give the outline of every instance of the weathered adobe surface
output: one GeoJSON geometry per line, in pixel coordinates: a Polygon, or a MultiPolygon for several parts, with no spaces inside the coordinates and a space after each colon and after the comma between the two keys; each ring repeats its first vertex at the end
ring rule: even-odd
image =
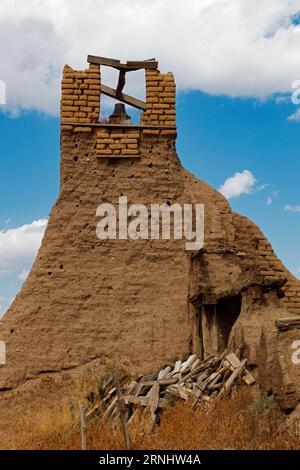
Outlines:
{"type": "MultiPolygon", "coordinates": [[[[193,347],[193,309],[188,301],[194,290],[222,297],[244,289],[242,311],[236,326],[236,344],[241,335],[248,349],[250,363],[255,367],[261,362],[261,381],[268,389],[278,382],[276,392],[281,394],[283,372],[279,354],[282,342],[277,341],[275,318],[289,315],[286,309],[286,298],[280,299],[274,294],[278,287],[272,287],[273,278],[269,280],[260,271],[267,266],[256,263],[260,245],[269,246],[258,229],[246,219],[232,213],[226,200],[216,191],[203,182],[196,179],[182,168],[176,153],[173,139],[151,136],[142,138],[140,146],[141,159],[100,160],[96,155],[96,134],[76,134],[65,132],[62,136],[61,191],[53,209],[42,245],[30,275],[12,306],[5,316],[1,326],[1,338],[7,343],[8,363],[1,369],[0,380],[1,388],[10,388],[46,372],[70,369],[97,359],[102,366],[115,359],[134,371],[146,370],[189,353],[193,347]],[[100,241],[96,235],[96,207],[102,202],[117,202],[121,194],[127,195],[129,203],[191,202],[205,204],[206,224],[205,246],[203,251],[191,261],[191,254],[185,251],[184,240],[113,240],[100,241]],[[250,294],[253,289],[267,290],[259,295],[250,294]],[[206,272],[198,276],[202,264],[206,264],[206,272]],[[271,342],[266,352],[266,342],[271,342]]],[[[288,272],[281,270],[279,276],[288,278],[295,292],[299,285],[288,272]]]]}
{"type": "MultiPolygon", "coordinates": [[[[53,372],[78,369],[92,365],[99,369],[115,360],[133,372],[144,372],[191,353],[195,348],[195,314],[199,303],[216,303],[221,299],[240,294],[242,301],[240,314],[231,332],[230,343],[233,349],[243,343],[245,355],[262,389],[278,396],[284,409],[295,409],[300,396],[300,370],[291,360],[291,343],[298,338],[297,330],[278,334],[275,323],[276,319],[300,313],[300,284],[284,267],[259,229],[247,219],[233,213],[225,198],[204,182],[197,179],[183,168],[176,153],[174,131],[140,130],[138,143],[139,157],[103,158],[99,154],[99,129],[87,126],[97,111],[93,107],[91,116],[73,116],[83,128],[68,124],[68,116],[63,116],[61,140],[61,185],[59,197],[53,208],[43,242],[34,266],[20,293],[0,324],[0,338],[7,343],[7,364],[0,369],[0,390],[13,388],[29,379],[34,379],[53,372]],[[117,203],[120,195],[128,196],[128,204],[201,203],[205,205],[205,247],[198,253],[185,252],[185,240],[99,240],[96,235],[96,208],[101,202],[117,203]]],[[[74,97],[100,95],[99,89],[89,89],[94,84],[83,80],[94,80],[67,69],[67,86],[76,84],[74,97]]],[[[153,73],[147,74],[147,109],[145,116],[153,117],[151,102],[154,98],[153,73]]],[[[167,92],[157,85],[158,94],[167,92]]],[[[92,67],[89,73],[94,75],[96,68],[92,67]]],[[[62,102],[67,98],[63,89],[62,102]]]]}

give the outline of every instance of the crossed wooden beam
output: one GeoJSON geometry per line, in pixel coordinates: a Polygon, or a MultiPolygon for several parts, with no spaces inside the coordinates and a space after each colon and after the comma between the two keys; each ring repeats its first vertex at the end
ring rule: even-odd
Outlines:
{"type": "Polygon", "coordinates": [[[123,89],[125,85],[126,81],[126,72],[136,71],[142,69],[156,69],[158,66],[158,62],[154,59],[150,59],[142,61],[127,61],[126,63],[122,64],[120,60],[96,56],[88,55],[87,60],[88,63],[102,65],[112,67],[119,70],[119,76],[118,83],[116,89],[109,87],[105,85],[101,85],[101,92],[106,95],[137,108],[137,109],[146,110],[146,103],[131,96],[123,93],[123,89]]]}

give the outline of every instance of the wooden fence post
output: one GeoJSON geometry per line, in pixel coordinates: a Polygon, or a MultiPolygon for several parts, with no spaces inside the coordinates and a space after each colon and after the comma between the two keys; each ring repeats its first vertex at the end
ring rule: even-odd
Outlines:
{"type": "Polygon", "coordinates": [[[127,426],[125,408],[125,404],[121,394],[119,378],[117,373],[114,374],[114,379],[117,395],[118,410],[119,412],[121,421],[125,444],[126,449],[129,450],[130,448],[129,436],[127,426]]]}
{"type": "Polygon", "coordinates": [[[81,403],[79,406],[80,411],[80,415],[81,433],[81,449],[83,450],[87,450],[86,431],[86,424],[84,407],[81,403]]]}

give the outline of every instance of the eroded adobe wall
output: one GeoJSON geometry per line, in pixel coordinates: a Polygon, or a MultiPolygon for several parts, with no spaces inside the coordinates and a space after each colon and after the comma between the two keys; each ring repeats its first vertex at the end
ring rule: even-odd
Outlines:
{"type": "Polygon", "coordinates": [[[0,388],[11,387],[25,380],[53,371],[58,371],[96,362],[102,367],[115,361],[134,371],[146,370],[179,356],[187,354],[189,350],[188,281],[189,265],[183,241],[141,240],[112,240],[100,241],[96,235],[96,226],[99,220],[96,216],[96,209],[99,204],[106,202],[117,204],[121,194],[128,196],[128,204],[136,203],[151,204],[177,200],[184,192],[184,175],[172,142],[167,136],[163,140],[150,136],[141,139],[139,150],[141,158],[137,159],[106,159],[97,157],[97,130],[90,133],[62,132],[61,190],[59,197],[52,211],[47,230],[36,262],[27,280],[12,306],[5,316],[0,329],[0,335],[7,345],[7,364],[0,372],[0,388]]]}
{"type": "MultiPolygon", "coordinates": [[[[292,359],[296,342],[300,341],[300,330],[296,328],[286,331],[279,331],[276,322],[280,319],[299,315],[299,294],[300,283],[284,266],[259,228],[245,217],[233,213],[225,217],[231,220],[231,236],[226,243],[207,244],[202,251],[191,260],[190,298],[197,314],[203,305],[211,304],[220,305],[224,299],[229,299],[241,294],[241,310],[233,327],[229,341],[230,348],[235,351],[241,346],[243,356],[247,358],[249,366],[256,377],[261,390],[267,393],[276,395],[283,410],[290,410],[296,407],[300,397],[300,367],[292,359]]],[[[199,341],[197,334],[198,326],[195,322],[193,340],[196,348],[199,341]]],[[[218,309],[222,315],[222,308],[218,309]]],[[[223,312],[225,318],[227,312],[223,312]]]]}
{"type": "Polygon", "coordinates": [[[257,226],[246,218],[239,215],[235,215],[234,220],[236,227],[236,249],[238,252],[245,253],[245,258],[249,260],[255,267],[255,268],[266,282],[282,281],[282,296],[279,303],[286,308],[291,315],[296,315],[300,314],[300,281],[293,276],[286,268],[277,256],[269,242],[257,226]]]}

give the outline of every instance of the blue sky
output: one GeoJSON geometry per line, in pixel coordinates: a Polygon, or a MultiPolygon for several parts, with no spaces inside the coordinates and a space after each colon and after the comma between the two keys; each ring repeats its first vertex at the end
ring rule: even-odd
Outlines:
{"type": "MultiPolygon", "coordinates": [[[[173,70],[178,90],[177,98],[178,150],[183,165],[193,173],[227,195],[234,210],[249,217],[260,226],[281,258],[293,273],[300,277],[300,210],[299,175],[300,104],[291,103],[292,85],[297,79],[300,90],[300,0],[201,0],[151,0],[106,0],[2,0],[0,4],[0,103],[2,83],[6,85],[6,105],[0,108],[1,157],[0,167],[0,317],[6,309],[26,278],[45,229],[49,212],[58,194],[59,182],[59,104],[61,71],[65,62],[78,69],[85,69],[87,53],[128,60],[157,57],[162,72],[173,70]]],[[[145,92],[141,74],[133,74],[126,85],[126,92],[142,98],[145,92]]],[[[102,78],[104,83],[113,86],[117,76],[105,72],[102,78]]]]}

